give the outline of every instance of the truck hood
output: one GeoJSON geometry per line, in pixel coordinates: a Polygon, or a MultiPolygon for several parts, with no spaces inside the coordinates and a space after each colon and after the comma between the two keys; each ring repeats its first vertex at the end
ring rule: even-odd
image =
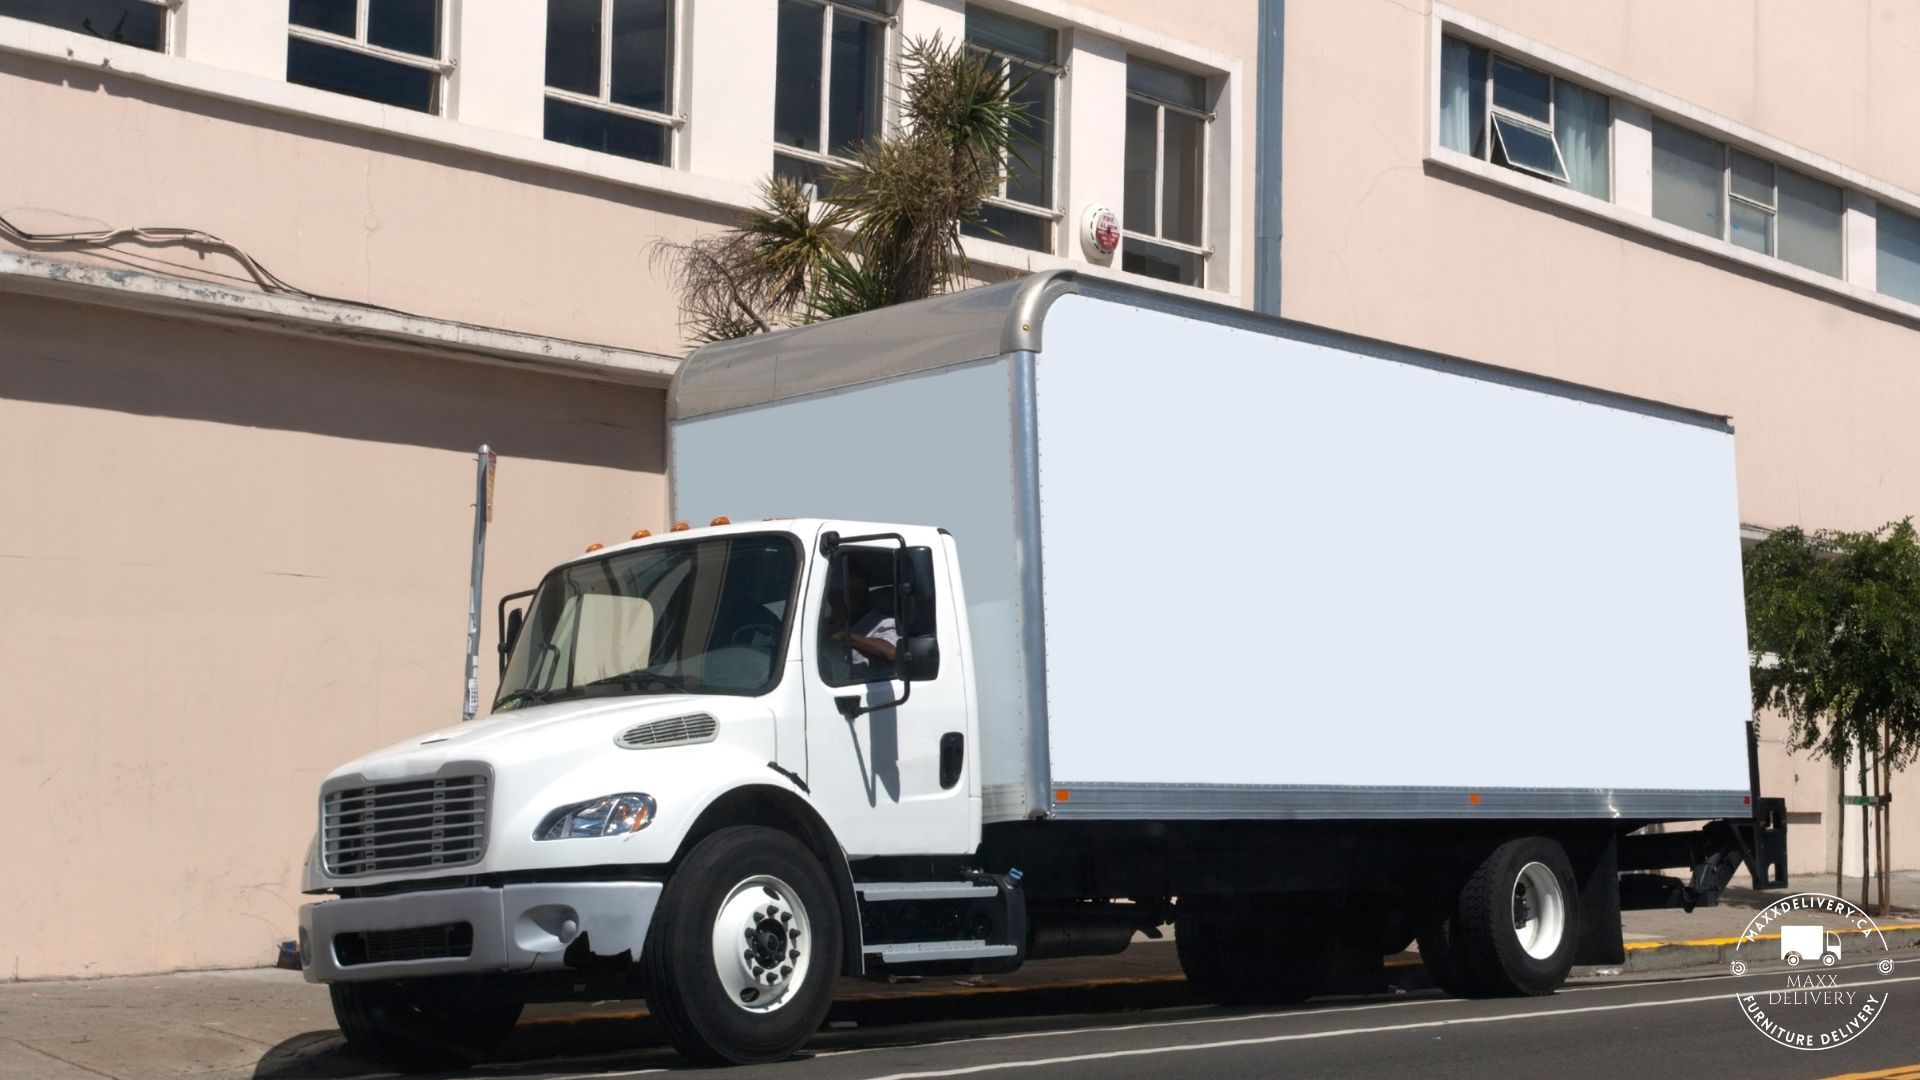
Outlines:
{"type": "Polygon", "coordinates": [[[328,778],[355,774],[377,782],[431,773],[448,761],[484,761],[497,766],[547,758],[611,744],[615,737],[632,725],[699,712],[714,716],[723,734],[731,722],[772,719],[770,710],[751,699],[709,695],[659,695],[565,701],[494,714],[419,735],[365,755],[334,770],[328,778]]]}

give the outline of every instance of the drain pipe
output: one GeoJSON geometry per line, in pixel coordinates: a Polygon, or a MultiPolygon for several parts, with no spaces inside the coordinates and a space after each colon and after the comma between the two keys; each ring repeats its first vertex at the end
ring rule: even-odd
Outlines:
{"type": "Polygon", "coordinates": [[[1254,309],[1261,313],[1278,317],[1281,313],[1282,163],[1283,82],[1285,31],[1285,0],[1259,0],[1255,120],[1255,161],[1256,173],[1254,251],[1254,309]]]}
{"type": "Polygon", "coordinates": [[[486,535],[492,512],[492,498],[496,457],[487,445],[483,444],[476,455],[476,479],[469,604],[469,621],[465,665],[465,695],[462,719],[469,722],[477,715],[479,700],[477,677],[477,659],[479,646],[486,535]]]}

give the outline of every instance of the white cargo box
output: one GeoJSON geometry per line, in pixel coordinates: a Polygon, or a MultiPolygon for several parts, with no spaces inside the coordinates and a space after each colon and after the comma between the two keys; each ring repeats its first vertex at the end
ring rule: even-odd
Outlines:
{"type": "Polygon", "coordinates": [[[1724,418],[1080,277],[1056,273],[696,351],[676,379],[670,407],[673,514],[682,519],[812,516],[942,526],[956,537],[968,598],[978,685],[987,822],[1041,815],[1102,818],[1608,818],[1678,820],[1749,816],[1746,658],[1732,431],[1724,418]]]}

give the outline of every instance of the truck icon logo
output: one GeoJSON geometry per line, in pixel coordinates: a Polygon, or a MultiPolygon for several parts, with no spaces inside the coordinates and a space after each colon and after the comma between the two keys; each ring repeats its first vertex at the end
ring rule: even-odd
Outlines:
{"type": "Polygon", "coordinates": [[[1835,965],[1841,956],[1842,948],[1839,935],[1818,925],[1781,926],[1780,937],[1781,958],[1791,967],[1797,967],[1804,961],[1817,960],[1823,966],[1830,967],[1835,965]]]}

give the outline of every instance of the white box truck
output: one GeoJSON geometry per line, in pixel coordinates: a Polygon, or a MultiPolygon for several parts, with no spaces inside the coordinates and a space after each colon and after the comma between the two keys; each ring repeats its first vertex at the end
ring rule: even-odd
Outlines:
{"type": "Polygon", "coordinates": [[[1050,274],[697,350],[679,372],[670,399],[672,509],[687,525],[571,558],[502,610],[502,679],[492,713],[344,764],[323,782],[307,879],[299,942],[307,978],[327,983],[348,1041],[392,1065],[425,1069],[485,1055],[530,999],[644,996],[684,1054],[702,1063],[756,1062],[788,1056],[820,1026],[840,975],[1007,970],[1030,958],[1111,953],[1169,921],[1192,988],[1215,1003],[1269,1003],[1378,984],[1381,956],[1417,944],[1437,984],[1464,996],[1551,993],[1575,964],[1619,961],[1621,906],[1710,904],[1743,862],[1761,887],[1785,883],[1780,802],[1759,799],[1751,749],[1731,427],[1723,418],[1067,274],[1050,274]]]}

